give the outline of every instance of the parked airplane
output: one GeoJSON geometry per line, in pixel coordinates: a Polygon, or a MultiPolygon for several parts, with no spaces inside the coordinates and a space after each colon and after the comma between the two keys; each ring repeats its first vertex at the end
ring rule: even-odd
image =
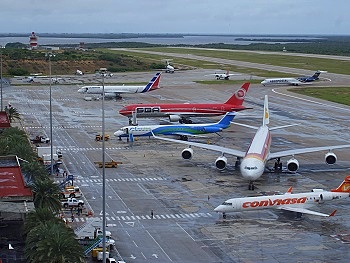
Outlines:
{"type": "Polygon", "coordinates": [[[248,109],[242,105],[249,87],[250,83],[244,83],[241,88],[234,93],[225,103],[190,103],[168,104],[136,104],[128,105],[122,108],[119,112],[121,115],[129,117],[130,122],[134,112],[138,118],[143,117],[168,117],[171,122],[179,121],[181,123],[192,123],[189,117],[207,117],[224,115],[226,112],[237,111],[248,109]]]}
{"type": "Polygon", "coordinates": [[[235,115],[235,112],[228,112],[220,121],[216,123],[204,124],[191,124],[169,125],[158,125],[136,126],[127,126],[123,127],[113,134],[120,139],[123,137],[147,136],[151,136],[155,134],[172,135],[178,135],[182,140],[187,140],[188,136],[197,136],[201,134],[221,132],[224,129],[228,128],[235,115]]]}
{"type": "Polygon", "coordinates": [[[166,64],[165,68],[159,69],[156,70],[161,70],[166,72],[164,73],[173,73],[178,69],[173,68],[175,67],[171,65],[170,62],[173,59],[164,59],[161,61],[165,61],[166,64]]]}
{"type": "Polygon", "coordinates": [[[280,158],[288,156],[292,156],[290,160],[287,161],[287,169],[292,172],[296,172],[299,168],[299,164],[298,160],[294,158],[295,155],[321,151],[327,151],[325,158],[325,162],[328,164],[335,164],[337,159],[336,155],[331,151],[334,149],[349,148],[350,144],[333,146],[314,147],[308,148],[288,150],[271,153],[270,148],[272,137],[269,131],[281,128],[288,127],[293,125],[288,125],[271,128],[268,127],[269,121],[268,98],[265,94],[263,121],[262,126],[258,127],[235,123],[235,124],[250,128],[256,129],[257,131],[253,138],[247,152],[224,147],[213,145],[199,143],[187,142],[156,136],[154,137],[162,140],[181,143],[189,145],[189,148],[184,149],[181,156],[185,159],[191,159],[193,155],[193,150],[190,146],[195,146],[223,153],[217,158],[215,162],[216,167],[220,170],[226,169],[227,159],[224,155],[224,153],[238,157],[237,158],[236,166],[240,164],[240,171],[242,176],[250,181],[249,186],[249,190],[254,190],[254,181],[261,177],[264,171],[267,161],[274,159],[276,160],[275,167],[276,170],[282,170],[282,163],[280,162],[280,158]]]}
{"type": "MultiPolygon", "coordinates": [[[[156,73],[154,77],[151,80],[146,86],[129,86],[125,85],[117,86],[104,86],[105,92],[105,97],[118,97],[122,94],[129,93],[142,93],[154,90],[159,88],[159,83],[161,75],[161,73],[156,73]]],[[[102,95],[102,91],[103,87],[101,86],[84,86],[78,90],[79,93],[90,94],[98,94],[102,95]]]]}
{"type": "Polygon", "coordinates": [[[307,214],[322,216],[326,217],[335,215],[336,210],[330,214],[326,214],[309,210],[308,208],[315,205],[324,203],[324,201],[337,200],[349,197],[350,189],[350,176],[346,176],[344,180],[339,187],[330,191],[326,191],[322,189],[314,189],[310,192],[293,194],[291,186],[286,193],[281,195],[259,196],[255,197],[233,198],[227,200],[213,210],[217,212],[222,212],[224,217],[226,212],[236,212],[251,211],[265,209],[275,209],[296,212],[300,215],[304,213],[307,214]]]}
{"type": "Polygon", "coordinates": [[[209,75],[214,75],[217,80],[221,80],[221,79],[225,80],[229,80],[230,76],[240,75],[242,74],[231,74],[230,75],[229,70],[227,70],[226,73],[217,73],[211,74],[209,75]]]}
{"type": "Polygon", "coordinates": [[[261,83],[263,86],[268,85],[272,85],[277,84],[282,85],[280,84],[291,85],[296,86],[305,84],[319,79],[319,75],[324,72],[327,72],[318,70],[311,76],[300,77],[294,78],[271,78],[263,80],[261,83]]]}

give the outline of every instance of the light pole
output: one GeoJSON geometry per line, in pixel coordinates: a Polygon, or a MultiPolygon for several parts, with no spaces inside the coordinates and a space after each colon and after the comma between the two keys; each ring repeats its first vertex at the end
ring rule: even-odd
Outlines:
{"type": "Polygon", "coordinates": [[[49,64],[49,94],[50,100],[49,98],[50,104],[49,103],[50,119],[50,135],[51,147],[50,152],[51,156],[50,161],[50,174],[53,175],[53,140],[52,121],[52,86],[51,67],[51,57],[52,57],[55,55],[51,53],[46,53],[47,58],[48,56],[49,64]]]}
{"type": "Polygon", "coordinates": [[[1,88],[1,93],[0,98],[1,96],[1,106],[0,111],[4,110],[3,109],[3,74],[2,70],[3,62],[2,50],[3,46],[1,44],[0,47],[0,58],[1,56],[0,61],[0,74],[1,84],[0,82],[1,88]]]}
{"type": "Polygon", "coordinates": [[[103,186],[102,193],[103,201],[102,199],[103,205],[102,210],[103,218],[102,222],[103,226],[103,262],[106,262],[106,195],[105,174],[105,117],[104,106],[105,94],[104,79],[104,75],[102,75],[102,139],[103,137],[102,144],[102,165],[103,163],[102,176],[103,186]]]}

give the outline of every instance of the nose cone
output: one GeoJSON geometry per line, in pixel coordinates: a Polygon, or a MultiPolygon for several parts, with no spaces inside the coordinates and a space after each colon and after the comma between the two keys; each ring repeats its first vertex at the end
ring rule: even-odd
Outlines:
{"type": "Polygon", "coordinates": [[[125,135],[124,134],[124,132],[120,130],[119,130],[115,132],[114,135],[115,136],[117,137],[125,135]]]}
{"type": "Polygon", "coordinates": [[[213,210],[216,212],[225,212],[226,210],[224,205],[220,205],[218,206],[213,210]]]}
{"type": "Polygon", "coordinates": [[[79,90],[78,88],[78,93],[84,93],[85,89],[84,88],[80,88],[79,90]]]}
{"type": "Polygon", "coordinates": [[[259,178],[263,174],[264,170],[264,162],[258,158],[250,157],[242,160],[240,168],[242,176],[246,179],[253,181],[259,178]]]}
{"type": "Polygon", "coordinates": [[[264,80],[260,83],[263,85],[264,85],[268,82],[265,80],[264,80]]]}

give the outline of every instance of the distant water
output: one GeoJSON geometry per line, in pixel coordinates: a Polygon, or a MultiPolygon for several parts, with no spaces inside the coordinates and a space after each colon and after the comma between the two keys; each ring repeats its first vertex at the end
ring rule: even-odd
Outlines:
{"type": "MultiPolygon", "coordinates": [[[[253,43],[259,43],[258,41],[245,41],[237,40],[238,38],[269,39],[284,39],[288,40],[293,39],[316,39],[312,37],[288,37],[278,36],[274,37],[268,36],[257,37],[247,36],[187,36],[176,38],[137,38],[115,39],[91,38],[60,38],[40,37],[40,34],[38,37],[38,44],[41,45],[68,44],[75,44],[79,45],[80,42],[89,43],[121,42],[143,42],[153,44],[164,44],[169,45],[182,44],[193,45],[200,44],[219,43],[232,44],[243,45],[247,45],[253,43]]],[[[0,45],[4,46],[8,43],[19,42],[25,44],[29,44],[29,36],[27,37],[0,37],[0,45]]],[[[261,41],[260,43],[286,43],[288,42],[265,42],[261,41]]]]}

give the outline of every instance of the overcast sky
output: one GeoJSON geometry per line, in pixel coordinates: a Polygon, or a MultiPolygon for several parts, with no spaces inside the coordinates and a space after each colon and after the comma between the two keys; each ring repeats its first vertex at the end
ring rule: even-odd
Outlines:
{"type": "Polygon", "coordinates": [[[350,21],[349,17],[350,5],[350,0],[213,0],[64,0],[0,0],[0,24],[1,22],[0,33],[25,33],[33,31],[40,33],[210,33],[233,34],[350,34],[350,21]]]}

